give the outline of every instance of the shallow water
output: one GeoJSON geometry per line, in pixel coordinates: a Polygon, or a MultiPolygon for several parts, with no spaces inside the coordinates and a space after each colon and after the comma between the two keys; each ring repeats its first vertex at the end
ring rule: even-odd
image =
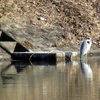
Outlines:
{"type": "Polygon", "coordinates": [[[87,61],[78,61],[80,60],[74,61],[65,61],[56,63],[56,61],[52,62],[47,61],[29,62],[23,62],[19,61],[15,62],[5,61],[0,62],[0,100],[100,100],[100,58],[91,57],[87,59],[89,60],[87,61]]]}

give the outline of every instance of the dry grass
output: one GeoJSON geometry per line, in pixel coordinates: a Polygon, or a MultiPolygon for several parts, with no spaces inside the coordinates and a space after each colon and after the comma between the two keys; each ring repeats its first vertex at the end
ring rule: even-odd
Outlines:
{"type": "Polygon", "coordinates": [[[7,22],[15,22],[20,24],[24,26],[26,25],[30,25],[35,26],[42,28],[47,28],[57,26],[61,26],[64,32],[63,34],[62,34],[65,39],[66,40],[60,40],[58,45],[66,45],[66,43],[71,44],[80,44],[83,39],[89,36],[93,38],[93,42],[97,44],[99,46],[100,37],[99,33],[100,35],[100,8],[99,10],[100,5],[100,1],[92,0],[86,2],[86,0],[47,0],[0,0],[0,23],[7,22]],[[47,20],[39,20],[40,17],[42,17],[46,19],[47,20]]]}

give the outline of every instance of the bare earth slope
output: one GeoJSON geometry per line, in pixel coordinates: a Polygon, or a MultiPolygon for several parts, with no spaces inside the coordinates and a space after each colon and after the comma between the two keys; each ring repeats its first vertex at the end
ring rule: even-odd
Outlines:
{"type": "MultiPolygon", "coordinates": [[[[9,31],[12,36],[13,37],[28,48],[30,48],[34,51],[41,50],[46,51],[48,48],[49,52],[51,50],[63,50],[65,51],[70,50],[74,50],[79,51],[79,47],[83,40],[88,37],[92,37],[93,43],[93,45],[95,45],[100,48],[100,2],[99,0],[95,0],[91,2],[86,2],[85,0],[81,1],[81,0],[78,3],[78,0],[74,1],[62,0],[20,0],[22,1],[16,0],[9,0],[11,1],[5,0],[1,0],[0,3],[0,18],[1,32],[2,30],[7,31],[9,31]]],[[[92,47],[95,48],[95,46],[92,47]]]]}

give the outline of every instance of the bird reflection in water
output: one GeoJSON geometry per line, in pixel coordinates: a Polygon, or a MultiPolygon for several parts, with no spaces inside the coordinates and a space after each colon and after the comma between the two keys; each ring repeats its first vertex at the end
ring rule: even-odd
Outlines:
{"type": "Polygon", "coordinates": [[[93,73],[91,67],[86,63],[81,60],[80,61],[80,66],[82,71],[85,78],[88,82],[92,82],[93,80],[93,73]]]}

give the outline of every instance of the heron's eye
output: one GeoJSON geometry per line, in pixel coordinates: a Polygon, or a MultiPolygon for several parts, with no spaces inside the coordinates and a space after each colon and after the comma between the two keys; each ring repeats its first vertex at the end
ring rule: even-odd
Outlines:
{"type": "Polygon", "coordinates": [[[88,44],[90,44],[90,41],[87,41],[88,44]]]}

